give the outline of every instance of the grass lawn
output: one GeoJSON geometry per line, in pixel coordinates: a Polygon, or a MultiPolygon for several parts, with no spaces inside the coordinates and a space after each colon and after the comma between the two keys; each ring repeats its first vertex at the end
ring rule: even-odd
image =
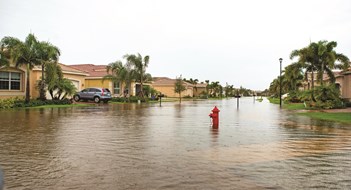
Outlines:
{"type": "Polygon", "coordinates": [[[292,103],[288,104],[283,104],[283,108],[290,110],[304,110],[305,108],[304,104],[302,103],[292,103]]]}
{"type": "Polygon", "coordinates": [[[329,121],[333,121],[338,122],[347,123],[351,124],[351,113],[344,112],[342,113],[336,113],[318,112],[307,112],[305,113],[297,113],[300,115],[308,116],[312,118],[329,121]]]}

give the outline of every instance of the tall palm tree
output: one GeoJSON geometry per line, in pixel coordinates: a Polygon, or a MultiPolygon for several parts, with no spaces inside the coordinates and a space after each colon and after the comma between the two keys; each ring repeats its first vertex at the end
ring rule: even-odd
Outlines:
{"type": "Polygon", "coordinates": [[[133,74],[132,75],[136,77],[136,81],[139,82],[140,82],[140,96],[143,97],[144,97],[143,88],[143,84],[145,77],[146,73],[146,69],[148,66],[150,57],[148,55],[144,57],[143,57],[138,53],[137,55],[131,54],[132,55],[127,54],[123,57],[127,60],[127,64],[131,66],[133,68],[132,71],[133,74]]]}
{"type": "Polygon", "coordinates": [[[336,53],[334,49],[337,45],[337,42],[333,41],[330,42],[326,41],[320,41],[316,43],[313,43],[310,45],[313,50],[313,54],[315,58],[316,63],[318,72],[318,79],[320,80],[320,84],[323,85],[323,75],[325,72],[328,76],[331,83],[335,83],[335,78],[334,74],[331,69],[333,69],[339,68],[337,69],[347,70],[349,66],[350,66],[348,57],[342,54],[338,53],[336,53]],[[340,61],[337,64],[336,61],[340,61]]]}
{"type": "Polygon", "coordinates": [[[57,63],[60,55],[60,51],[58,47],[55,46],[48,42],[39,42],[38,47],[38,57],[41,63],[42,71],[42,77],[39,85],[40,89],[40,98],[41,100],[45,100],[46,98],[45,93],[46,95],[45,84],[45,65],[50,62],[52,62],[57,63]]]}
{"type": "Polygon", "coordinates": [[[30,99],[30,72],[33,68],[36,65],[40,65],[40,61],[38,58],[38,41],[34,35],[35,34],[29,34],[26,38],[24,42],[23,42],[16,38],[12,37],[4,37],[1,41],[1,48],[9,51],[9,54],[11,58],[14,62],[17,68],[23,65],[27,66],[26,67],[26,92],[25,101],[28,103],[30,99]]]}
{"type": "Polygon", "coordinates": [[[130,66],[126,64],[125,65],[120,61],[116,61],[111,63],[106,67],[107,69],[107,75],[103,77],[103,81],[104,80],[108,79],[115,83],[123,83],[126,85],[127,89],[130,89],[131,81],[132,83],[133,78],[130,66]]]}

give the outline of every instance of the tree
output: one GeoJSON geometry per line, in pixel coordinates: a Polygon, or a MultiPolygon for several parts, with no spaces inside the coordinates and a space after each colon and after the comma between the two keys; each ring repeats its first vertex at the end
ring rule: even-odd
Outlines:
{"type": "Polygon", "coordinates": [[[301,67],[305,69],[305,79],[308,80],[308,73],[311,73],[312,95],[312,99],[314,100],[313,90],[314,88],[314,72],[317,72],[319,81],[322,86],[323,84],[323,75],[325,71],[328,76],[331,83],[335,83],[335,77],[331,69],[339,68],[345,70],[350,66],[349,60],[344,54],[337,53],[333,50],[337,45],[337,43],[333,41],[330,42],[326,41],[320,41],[316,43],[314,42],[308,46],[304,48],[297,50],[292,51],[290,58],[292,59],[298,56],[298,63],[301,67]],[[341,63],[336,63],[337,60],[341,63]]]}
{"type": "Polygon", "coordinates": [[[0,67],[7,66],[9,66],[9,57],[6,51],[2,48],[0,48],[0,67]]]}
{"type": "Polygon", "coordinates": [[[45,72],[46,78],[45,83],[52,99],[63,99],[70,95],[74,94],[76,90],[76,88],[70,80],[63,77],[63,75],[61,67],[57,64],[53,62],[48,62],[47,64],[46,62],[45,72]]]}
{"type": "Polygon", "coordinates": [[[298,87],[302,85],[303,76],[302,65],[297,62],[295,63],[293,63],[285,67],[285,69],[283,72],[284,77],[283,78],[283,85],[287,92],[288,91],[295,91],[299,88],[298,87]]]}
{"type": "Polygon", "coordinates": [[[181,78],[180,76],[179,78],[177,78],[175,83],[174,92],[179,94],[179,99],[181,104],[181,92],[185,91],[186,89],[186,87],[185,87],[181,78]]]}
{"type": "Polygon", "coordinates": [[[148,66],[150,57],[148,55],[144,57],[142,57],[139,53],[136,55],[132,55],[134,54],[129,55],[127,54],[123,57],[127,60],[127,64],[131,66],[132,68],[131,73],[132,71],[132,74],[135,78],[137,82],[140,82],[140,94],[138,94],[142,97],[144,97],[143,88],[143,82],[145,82],[145,79],[149,79],[152,77],[150,77],[151,75],[146,73],[146,69],[148,66]]]}
{"type": "MultiPolygon", "coordinates": [[[[130,88],[131,83],[134,79],[135,78],[132,74],[134,73],[132,73],[130,65],[126,64],[123,64],[122,61],[118,61],[108,64],[107,69],[107,75],[103,77],[103,81],[104,80],[108,79],[115,83],[124,83],[127,89],[129,90],[130,88]]],[[[124,93],[124,96],[128,95],[124,93]]]]}
{"type": "Polygon", "coordinates": [[[1,41],[1,49],[5,49],[9,52],[9,56],[13,61],[17,67],[24,65],[26,66],[26,94],[25,99],[26,103],[28,103],[30,99],[30,75],[31,71],[35,65],[39,65],[41,64],[40,60],[38,56],[38,41],[34,35],[35,34],[29,34],[26,38],[24,42],[23,42],[16,38],[12,37],[4,37],[1,41]]]}
{"type": "Polygon", "coordinates": [[[37,51],[38,53],[38,58],[40,62],[42,69],[42,75],[41,80],[39,84],[40,97],[38,97],[42,100],[44,100],[46,99],[45,80],[45,65],[50,62],[57,63],[60,55],[60,51],[58,47],[55,46],[48,42],[39,42],[37,51]]]}
{"type": "Polygon", "coordinates": [[[337,45],[337,42],[333,41],[330,42],[326,41],[320,41],[316,43],[313,43],[310,45],[313,51],[313,56],[315,57],[314,59],[316,63],[318,74],[317,78],[320,80],[320,84],[323,85],[323,75],[325,72],[328,76],[331,83],[335,83],[335,77],[333,71],[332,73],[332,69],[339,69],[344,70],[344,71],[348,69],[350,65],[348,57],[342,54],[338,53],[336,53],[334,49],[337,45]],[[336,61],[340,61],[337,64],[336,61]]]}

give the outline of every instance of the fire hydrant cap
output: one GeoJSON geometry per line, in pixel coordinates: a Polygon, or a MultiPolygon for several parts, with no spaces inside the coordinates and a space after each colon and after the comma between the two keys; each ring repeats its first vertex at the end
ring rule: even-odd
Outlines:
{"type": "Polygon", "coordinates": [[[220,112],[220,111],[217,107],[216,105],[212,111],[213,112],[220,112]]]}

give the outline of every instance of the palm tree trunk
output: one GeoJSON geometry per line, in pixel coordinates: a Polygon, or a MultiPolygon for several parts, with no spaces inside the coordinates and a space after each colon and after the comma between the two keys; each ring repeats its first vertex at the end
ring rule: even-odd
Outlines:
{"type": "Polygon", "coordinates": [[[311,79],[312,77],[311,86],[311,91],[312,89],[311,96],[313,97],[311,97],[313,101],[315,101],[314,94],[314,72],[312,67],[312,72],[311,79]]]}
{"type": "Polygon", "coordinates": [[[28,103],[29,103],[30,99],[30,71],[29,64],[27,64],[27,74],[26,85],[26,89],[25,102],[28,103]]]}
{"type": "Polygon", "coordinates": [[[43,63],[42,65],[42,79],[40,85],[40,98],[41,100],[45,100],[46,99],[45,90],[45,84],[44,80],[45,81],[44,71],[45,67],[43,63]]]}

